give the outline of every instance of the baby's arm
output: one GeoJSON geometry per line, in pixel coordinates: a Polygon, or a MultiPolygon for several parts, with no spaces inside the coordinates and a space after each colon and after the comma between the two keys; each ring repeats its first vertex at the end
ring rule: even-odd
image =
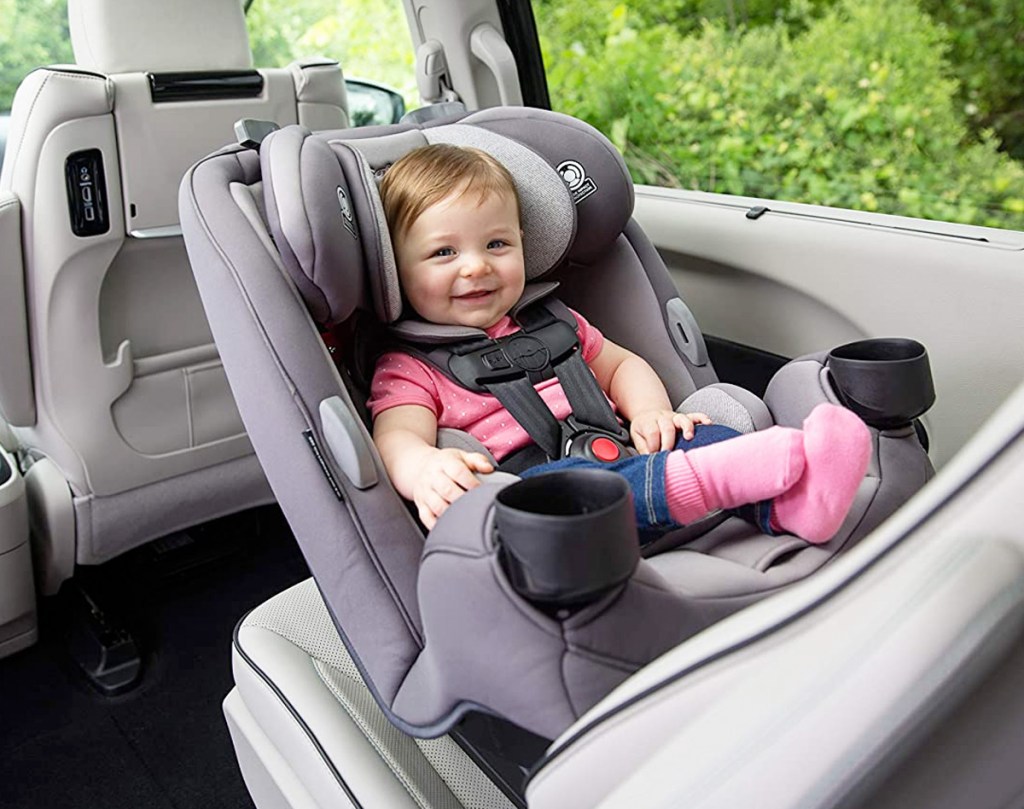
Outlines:
{"type": "Polygon", "coordinates": [[[440,449],[435,446],[437,438],[437,421],[433,411],[418,405],[401,405],[381,412],[374,421],[373,438],[393,485],[402,496],[416,504],[420,519],[428,529],[432,528],[441,514],[459,497],[480,484],[473,472],[490,473],[495,469],[484,455],[453,449],[440,449]]]}
{"type": "Polygon", "coordinates": [[[681,430],[685,438],[693,439],[695,423],[710,424],[711,420],[703,413],[682,414],[673,411],[666,389],[650,365],[639,356],[606,338],[597,356],[590,362],[590,366],[603,390],[615,404],[623,416],[630,421],[630,433],[635,447],[642,453],[673,449],[676,441],[676,429],[681,430]]]}

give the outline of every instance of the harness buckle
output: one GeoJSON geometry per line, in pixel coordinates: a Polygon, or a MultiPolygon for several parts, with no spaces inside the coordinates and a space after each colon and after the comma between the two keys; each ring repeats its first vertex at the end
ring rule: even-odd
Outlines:
{"type": "Polygon", "coordinates": [[[628,432],[622,427],[617,434],[582,423],[570,414],[566,419],[560,422],[562,429],[562,457],[582,457],[592,461],[610,463],[639,454],[630,444],[628,432]]]}

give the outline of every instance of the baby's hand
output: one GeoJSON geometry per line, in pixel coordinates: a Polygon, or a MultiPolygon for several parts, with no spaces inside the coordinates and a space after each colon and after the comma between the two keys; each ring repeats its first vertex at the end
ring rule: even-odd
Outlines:
{"type": "Polygon", "coordinates": [[[456,500],[468,491],[480,485],[473,472],[488,473],[495,471],[493,465],[482,453],[472,453],[452,448],[437,450],[429,456],[413,488],[413,499],[418,511],[419,517],[428,530],[433,528],[441,514],[456,500]]]}
{"type": "Polygon", "coordinates": [[[695,424],[712,424],[711,419],[704,413],[693,413],[685,414],[667,410],[651,410],[637,414],[630,424],[630,434],[635,448],[642,454],[675,449],[677,428],[686,440],[693,439],[695,424]]]}

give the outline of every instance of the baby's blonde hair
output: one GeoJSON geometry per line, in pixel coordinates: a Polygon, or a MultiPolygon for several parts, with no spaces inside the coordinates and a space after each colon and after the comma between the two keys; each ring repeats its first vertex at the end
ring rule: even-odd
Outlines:
{"type": "Polygon", "coordinates": [[[478,149],[447,144],[434,144],[415,149],[402,157],[387,170],[379,189],[388,226],[393,240],[401,238],[426,209],[458,191],[461,196],[471,192],[477,194],[481,200],[491,194],[511,195],[515,202],[518,215],[520,203],[514,180],[508,170],[490,155],[478,149]]]}

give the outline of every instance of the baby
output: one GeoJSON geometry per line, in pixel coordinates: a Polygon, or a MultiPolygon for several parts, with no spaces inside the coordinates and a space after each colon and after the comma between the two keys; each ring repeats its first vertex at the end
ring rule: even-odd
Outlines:
{"type": "MultiPolygon", "coordinates": [[[[662,383],[646,360],[607,339],[575,311],[583,358],[619,415],[628,422],[631,440],[640,454],[609,464],[571,457],[529,469],[526,476],[566,466],[593,465],[619,472],[631,483],[640,533],[649,536],[697,520],[713,510],[759,504],[757,523],[767,533],[794,533],[811,542],[825,542],[837,532],[852,503],[870,457],[869,431],[860,419],[845,408],[820,404],[805,421],[802,430],[778,427],[743,435],[712,422],[704,413],[675,413],[662,383]]],[[[411,151],[388,170],[380,189],[406,303],[425,321],[477,328],[496,339],[519,330],[508,314],[523,293],[526,279],[518,197],[513,179],[505,167],[481,150],[438,144],[411,151]]],[[[436,446],[439,427],[462,429],[480,441],[498,462],[531,443],[530,437],[495,397],[464,389],[434,368],[404,352],[392,351],[381,356],[375,368],[369,405],[374,420],[373,437],[397,492],[414,503],[428,530],[454,501],[480,483],[475,474],[495,471],[484,454],[436,446]]],[[[554,377],[535,387],[556,418],[563,419],[571,412],[561,384],[554,377]]]]}

